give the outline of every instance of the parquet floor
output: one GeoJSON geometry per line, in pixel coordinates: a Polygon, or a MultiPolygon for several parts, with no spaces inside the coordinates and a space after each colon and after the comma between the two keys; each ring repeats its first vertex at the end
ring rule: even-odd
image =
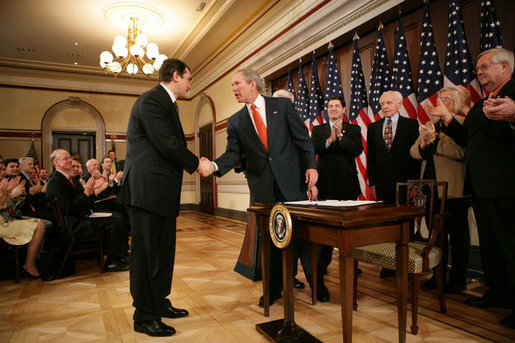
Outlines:
{"type": "MultiPolygon", "coordinates": [[[[265,318],[257,302],[262,290],[260,282],[254,283],[233,271],[243,238],[245,223],[193,212],[183,212],[179,218],[178,225],[176,263],[171,298],[175,306],[189,309],[190,316],[179,319],[163,319],[166,323],[175,327],[178,334],[167,338],[153,338],[132,331],[132,311],[128,272],[100,274],[94,259],[77,261],[75,275],[49,282],[38,280],[23,280],[19,285],[10,280],[0,282],[0,342],[160,342],[263,342],[267,341],[255,330],[255,324],[282,317],[282,299],[272,306],[270,318],[265,318]]],[[[502,328],[497,322],[509,312],[501,309],[487,310],[470,308],[462,303],[466,295],[452,295],[447,298],[448,315],[438,313],[438,303],[433,293],[421,291],[419,323],[420,329],[418,336],[407,334],[407,342],[515,342],[515,331],[502,328]]],[[[378,278],[379,268],[362,264],[363,274],[359,276],[358,295],[359,310],[354,313],[354,342],[397,342],[397,319],[395,301],[395,282],[392,278],[384,280],[378,278]]],[[[296,301],[295,319],[297,323],[323,342],[341,342],[341,318],[336,259],[333,259],[326,282],[330,292],[330,302],[310,306],[310,288],[295,291],[296,301]]],[[[476,282],[469,284],[468,294],[482,293],[482,286],[476,282]]]]}

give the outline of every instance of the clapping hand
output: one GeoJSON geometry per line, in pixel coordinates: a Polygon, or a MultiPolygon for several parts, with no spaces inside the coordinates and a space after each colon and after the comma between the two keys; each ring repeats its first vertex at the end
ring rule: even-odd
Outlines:
{"type": "Polygon", "coordinates": [[[215,172],[215,168],[212,162],[208,159],[204,157],[200,157],[199,165],[197,171],[202,177],[207,177],[211,175],[215,172]]]}
{"type": "Polygon", "coordinates": [[[432,106],[429,101],[424,105],[426,112],[427,112],[432,115],[438,117],[442,118],[446,122],[452,119],[452,115],[447,108],[440,98],[437,98],[437,106],[432,106]]]}
{"type": "Polygon", "coordinates": [[[433,142],[436,138],[437,134],[436,135],[436,130],[434,125],[431,121],[428,125],[420,125],[419,128],[419,133],[422,138],[421,148],[425,148],[426,147],[433,142]]]}
{"type": "Polygon", "coordinates": [[[511,122],[515,122],[515,101],[507,96],[503,98],[493,98],[485,100],[483,104],[483,110],[485,114],[489,119],[496,120],[502,120],[511,122]]]}

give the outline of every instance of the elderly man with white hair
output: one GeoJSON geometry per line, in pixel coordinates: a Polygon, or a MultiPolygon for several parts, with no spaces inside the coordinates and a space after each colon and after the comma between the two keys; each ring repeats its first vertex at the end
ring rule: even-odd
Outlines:
{"type": "Polygon", "coordinates": [[[476,59],[476,71],[479,82],[489,92],[489,96],[475,104],[468,113],[462,126],[448,113],[440,114],[444,122],[443,132],[448,135],[458,144],[467,148],[467,163],[472,189],[474,214],[477,222],[483,268],[487,285],[491,288],[480,298],[469,298],[466,304],[477,307],[510,307],[513,313],[502,320],[500,325],[515,329],[515,214],[515,139],[515,130],[512,124],[513,114],[512,102],[515,97],[515,83],[512,78],[514,67],[514,53],[501,47],[484,51],[476,59]],[[494,115],[494,107],[505,105],[500,115],[494,115]]]}
{"type": "MultiPolygon", "coordinates": [[[[402,94],[397,91],[387,91],[381,95],[380,100],[381,110],[384,118],[369,125],[367,136],[367,168],[372,197],[375,200],[381,200],[387,203],[395,203],[396,195],[396,183],[418,178],[420,173],[420,162],[410,156],[410,148],[416,141],[419,135],[418,130],[419,125],[417,120],[404,117],[399,114],[403,99],[402,94]]],[[[395,275],[395,271],[384,268],[379,276],[386,277],[395,275]]]]}

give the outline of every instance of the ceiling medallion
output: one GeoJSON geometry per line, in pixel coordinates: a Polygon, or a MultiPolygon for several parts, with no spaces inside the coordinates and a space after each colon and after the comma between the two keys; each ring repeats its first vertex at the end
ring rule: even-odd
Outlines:
{"type": "Polygon", "coordinates": [[[117,2],[106,6],[101,10],[107,22],[115,24],[125,28],[132,23],[131,18],[138,18],[138,26],[143,26],[147,32],[160,27],[165,24],[165,14],[156,8],[146,4],[129,2],[117,2]]]}

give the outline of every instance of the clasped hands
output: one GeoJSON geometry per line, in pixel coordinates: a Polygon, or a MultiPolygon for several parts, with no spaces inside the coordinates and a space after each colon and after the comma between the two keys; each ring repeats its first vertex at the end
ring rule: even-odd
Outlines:
{"type": "Polygon", "coordinates": [[[430,121],[429,124],[419,126],[419,132],[420,136],[422,139],[421,146],[423,149],[432,143],[436,139],[437,133],[436,135],[436,130],[434,124],[430,121]]]}
{"type": "Polygon", "coordinates": [[[207,177],[211,175],[215,172],[215,167],[213,163],[208,159],[204,157],[201,157],[199,163],[197,170],[198,173],[203,177],[207,177]]]}
{"type": "Polygon", "coordinates": [[[333,127],[330,135],[328,139],[327,137],[327,142],[329,145],[331,144],[338,139],[341,139],[343,135],[342,134],[342,122],[343,121],[337,120],[333,122],[333,127]]]}

